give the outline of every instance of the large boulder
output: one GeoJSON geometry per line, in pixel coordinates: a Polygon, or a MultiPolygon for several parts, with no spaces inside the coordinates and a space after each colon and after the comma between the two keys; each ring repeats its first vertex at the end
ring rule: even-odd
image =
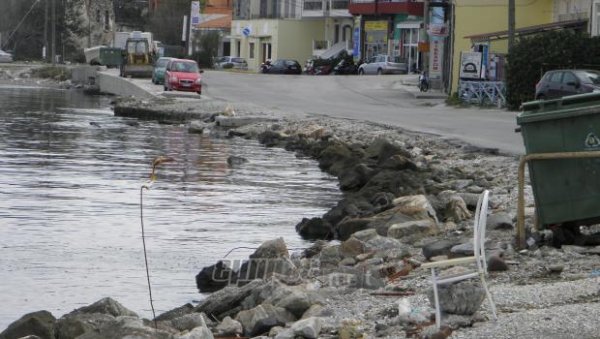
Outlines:
{"type": "Polygon", "coordinates": [[[290,275],[297,269],[289,257],[289,252],[282,237],[264,242],[253,254],[251,254],[248,261],[241,265],[238,275],[238,285],[242,285],[256,279],[266,279],[270,277],[275,273],[285,275],[290,275]]]}
{"type": "Polygon", "coordinates": [[[292,314],[283,308],[274,306],[270,304],[266,303],[252,309],[239,312],[236,317],[236,320],[240,322],[244,329],[244,335],[249,336],[255,336],[269,331],[273,326],[285,326],[286,322],[291,322],[296,319],[293,314],[292,314]]]}
{"type": "Polygon", "coordinates": [[[410,154],[404,149],[402,145],[396,144],[392,142],[385,138],[378,138],[371,143],[365,150],[365,157],[377,160],[378,163],[381,164],[385,163],[389,158],[395,155],[400,155],[404,157],[410,157],[410,154]]]}
{"type": "Polygon", "coordinates": [[[200,313],[192,312],[194,313],[187,314],[170,320],[170,326],[175,329],[181,332],[185,331],[189,331],[194,329],[200,326],[206,326],[206,324],[211,322],[204,313],[200,313]]]}
{"type": "Polygon", "coordinates": [[[324,239],[329,240],[333,239],[334,233],[332,226],[328,221],[318,217],[309,219],[304,217],[301,222],[296,225],[296,230],[299,235],[304,239],[311,240],[320,239],[324,239]]]}
{"type": "Polygon", "coordinates": [[[353,258],[361,254],[365,253],[365,246],[363,242],[354,237],[350,237],[349,239],[341,243],[339,248],[339,252],[342,257],[347,258],[353,258]]]}
{"type": "Polygon", "coordinates": [[[317,317],[311,317],[304,319],[300,320],[292,324],[291,328],[296,336],[300,336],[303,338],[315,339],[319,337],[319,335],[322,326],[321,319],[317,317]]]}
{"type": "Polygon", "coordinates": [[[223,320],[216,328],[216,334],[219,336],[240,336],[243,332],[243,328],[242,324],[238,321],[232,319],[231,317],[227,316],[223,320]]]}
{"type": "Polygon", "coordinates": [[[459,243],[458,240],[443,239],[430,243],[429,243],[422,247],[422,251],[424,256],[428,260],[433,257],[444,255],[448,256],[451,248],[459,243]]]}
{"type": "Polygon", "coordinates": [[[439,232],[437,225],[431,220],[414,220],[416,221],[411,221],[393,225],[389,228],[387,236],[392,238],[399,239],[405,242],[413,242],[425,236],[435,235],[439,232]]]}
{"type": "MultiPolygon", "coordinates": [[[[173,332],[160,329],[155,329],[151,323],[145,323],[143,320],[136,317],[126,316],[122,316],[114,319],[114,321],[102,324],[101,326],[91,331],[87,331],[83,334],[75,338],[80,339],[93,339],[116,338],[156,339],[169,339],[173,338],[173,332]]],[[[212,339],[214,338],[204,337],[200,338],[196,337],[192,337],[188,339],[212,339]]],[[[59,334],[57,338],[66,338],[59,334]]],[[[94,315],[101,315],[97,313],[94,315]]]]}
{"type": "Polygon", "coordinates": [[[194,310],[196,312],[203,312],[210,316],[216,317],[221,320],[227,313],[242,309],[241,308],[241,304],[244,299],[250,295],[253,290],[263,285],[265,281],[257,279],[241,287],[233,286],[228,286],[210,295],[199,304],[194,310]]]}
{"type": "Polygon", "coordinates": [[[363,163],[360,163],[347,170],[343,171],[338,175],[340,184],[340,189],[346,191],[355,190],[359,189],[367,183],[375,171],[363,163]]]}
{"type": "Polygon", "coordinates": [[[226,286],[231,283],[236,281],[236,275],[234,271],[230,268],[225,265],[221,260],[214,265],[209,266],[205,267],[197,274],[195,278],[197,287],[200,292],[213,292],[222,288],[226,286]]]}
{"type": "Polygon", "coordinates": [[[352,167],[357,161],[351,149],[346,145],[340,142],[334,142],[325,148],[321,153],[318,158],[320,168],[333,174],[336,175],[340,174],[343,169],[352,167]]]}
{"type": "MultiPolygon", "coordinates": [[[[474,281],[470,280],[466,280],[457,283],[444,285],[438,285],[438,292],[440,308],[442,312],[463,315],[472,315],[479,309],[485,297],[485,291],[478,280],[474,281]]],[[[433,289],[430,289],[428,295],[431,305],[435,305],[433,291],[433,289]]]]}
{"type": "Polygon", "coordinates": [[[437,224],[438,222],[436,213],[433,207],[425,195],[413,195],[411,196],[405,196],[394,199],[393,203],[396,207],[395,206],[396,211],[405,215],[412,217],[417,220],[424,220],[431,219],[437,224]]]}
{"type": "Polygon", "coordinates": [[[38,311],[32,313],[26,314],[16,321],[10,324],[4,331],[0,333],[0,339],[8,339],[24,337],[30,335],[34,335],[42,339],[55,339],[54,333],[56,324],[56,319],[49,311],[38,311]]]}
{"type": "Polygon", "coordinates": [[[362,231],[369,228],[369,224],[372,220],[369,218],[350,218],[341,222],[336,226],[337,228],[338,238],[341,240],[345,240],[349,239],[351,235],[358,231],[362,231]]]}
{"type": "Polygon", "coordinates": [[[134,312],[128,309],[123,306],[118,302],[112,298],[106,297],[90,305],[82,307],[70,313],[70,314],[85,313],[91,314],[96,313],[111,315],[112,317],[127,316],[137,317],[138,315],[134,312]]]}

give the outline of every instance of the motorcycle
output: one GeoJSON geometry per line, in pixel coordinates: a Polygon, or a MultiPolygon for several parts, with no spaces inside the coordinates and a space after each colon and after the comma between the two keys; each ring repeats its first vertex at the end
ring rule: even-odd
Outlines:
{"type": "Polygon", "coordinates": [[[268,58],[264,63],[262,63],[260,67],[261,73],[268,73],[270,69],[272,66],[271,62],[268,58]]]}
{"type": "Polygon", "coordinates": [[[419,90],[422,92],[427,92],[429,88],[429,80],[426,72],[424,71],[420,74],[419,79],[419,90]]]}

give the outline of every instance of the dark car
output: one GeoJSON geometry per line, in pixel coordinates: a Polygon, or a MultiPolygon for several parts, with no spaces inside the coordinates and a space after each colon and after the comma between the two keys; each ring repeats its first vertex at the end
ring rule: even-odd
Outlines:
{"type": "Polygon", "coordinates": [[[264,73],[283,74],[302,74],[302,68],[298,61],[289,59],[278,59],[271,63],[270,67],[263,71],[264,73]]]}
{"type": "Polygon", "coordinates": [[[358,66],[354,63],[352,59],[342,59],[333,69],[334,74],[339,75],[357,74],[358,66]]]}
{"type": "Polygon", "coordinates": [[[592,70],[553,70],[545,73],[541,79],[536,85],[535,99],[540,100],[558,98],[565,96],[593,92],[600,92],[600,71],[592,70]]]}

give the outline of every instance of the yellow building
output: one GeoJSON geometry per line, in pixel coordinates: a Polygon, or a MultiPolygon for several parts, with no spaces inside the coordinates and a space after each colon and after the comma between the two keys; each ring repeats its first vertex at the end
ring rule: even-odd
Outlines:
{"type": "MultiPolygon", "coordinates": [[[[508,29],[508,0],[455,0],[454,17],[454,44],[452,60],[452,79],[450,93],[457,92],[461,62],[461,52],[468,52],[479,46],[473,46],[474,41],[489,53],[506,54],[508,49],[506,30],[508,29]]],[[[515,12],[515,23],[516,29],[545,24],[553,23],[553,16],[554,0],[515,0],[516,7],[515,12]]]]}

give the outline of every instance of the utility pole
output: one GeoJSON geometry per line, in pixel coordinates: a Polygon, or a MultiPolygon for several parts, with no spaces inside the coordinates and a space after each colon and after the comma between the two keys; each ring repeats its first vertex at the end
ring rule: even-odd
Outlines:
{"type": "Polygon", "coordinates": [[[47,61],[48,57],[48,25],[49,19],[48,21],[49,9],[49,0],[45,0],[45,10],[44,15],[45,13],[44,20],[44,41],[43,54],[43,58],[46,62],[47,61]]]}
{"type": "Polygon", "coordinates": [[[426,51],[423,54],[423,71],[427,74],[429,74],[429,50],[430,46],[429,35],[427,31],[429,27],[430,21],[429,8],[429,4],[430,0],[424,0],[423,4],[424,12],[424,16],[423,20],[425,32],[424,37],[424,42],[426,47],[426,51]]]}
{"type": "Polygon", "coordinates": [[[52,0],[52,40],[51,53],[52,65],[55,66],[56,64],[56,0],[52,0]]]}
{"type": "Polygon", "coordinates": [[[515,26],[515,0],[508,0],[508,49],[509,55],[511,54],[514,46],[515,26]]]}

